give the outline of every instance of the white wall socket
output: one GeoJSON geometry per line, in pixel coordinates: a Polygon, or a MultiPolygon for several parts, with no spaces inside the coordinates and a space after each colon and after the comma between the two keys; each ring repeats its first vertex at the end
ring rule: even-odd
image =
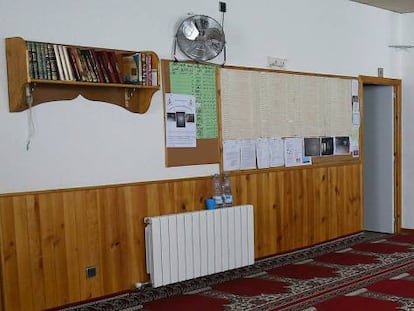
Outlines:
{"type": "Polygon", "coordinates": [[[287,61],[287,59],[274,57],[269,56],[267,57],[268,67],[272,68],[283,69],[284,69],[286,65],[287,61]]]}

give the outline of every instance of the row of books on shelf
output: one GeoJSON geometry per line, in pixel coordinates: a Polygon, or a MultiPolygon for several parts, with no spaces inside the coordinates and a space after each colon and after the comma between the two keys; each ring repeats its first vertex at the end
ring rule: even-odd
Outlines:
{"type": "Polygon", "coordinates": [[[151,53],[139,52],[133,53],[129,52],[121,53],[110,50],[103,50],[91,48],[84,48],[39,42],[27,41],[27,47],[29,63],[30,77],[34,79],[55,80],[89,82],[104,83],[119,83],[134,84],[146,86],[154,86],[158,85],[157,69],[153,65],[153,56],[151,53]]]}

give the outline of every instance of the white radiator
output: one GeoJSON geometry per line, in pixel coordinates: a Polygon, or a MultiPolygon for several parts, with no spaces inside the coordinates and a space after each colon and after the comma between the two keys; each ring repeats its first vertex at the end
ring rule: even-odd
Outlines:
{"type": "Polygon", "coordinates": [[[152,286],[156,287],[228,270],[249,265],[254,263],[254,230],[253,205],[242,205],[224,208],[144,218],[146,224],[145,231],[147,272],[150,274],[152,286]]]}

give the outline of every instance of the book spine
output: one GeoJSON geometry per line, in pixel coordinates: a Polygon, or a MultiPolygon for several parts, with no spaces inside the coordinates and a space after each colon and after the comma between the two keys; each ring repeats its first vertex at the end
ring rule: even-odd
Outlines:
{"type": "Polygon", "coordinates": [[[85,57],[87,61],[89,71],[91,72],[92,80],[94,82],[99,82],[99,76],[97,70],[96,70],[94,62],[91,51],[90,49],[86,49],[85,52],[85,57]]]}
{"type": "Polygon", "coordinates": [[[103,58],[105,66],[105,70],[107,71],[110,82],[111,83],[116,83],[117,79],[114,70],[110,61],[110,52],[108,51],[103,51],[103,58]]]}
{"type": "Polygon", "coordinates": [[[73,47],[72,52],[74,56],[79,73],[80,78],[80,82],[81,81],[85,82],[89,80],[87,80],[87,74],[86,74],[84,66],[82,62],[80,50],[78,48],[74,48],[73,47]]]}
{"type": "Polygon", "coordinates": [[[96,51],[96,55],[98,62],[98,66],[100,67],[102,74],[104,78],[105,83],[110,83],[110,78],[108,73],[106,69],[104,57],[103,54],[105,53],[102,51],[96,51]]]}
{"type": "Polygon", "coordinates": [[[122,75],[121,74],[117,56],[115,52],[113,51],[109,51],[111,52],[108,52],[109,59],[111,63],[113,71],[114,71],[115,83],[122,83],[123,81],[122,75]]]}
{"type": "Polygon", "coordinates": [[[58,80],[58,73],[57,62],[53,46],[52,44],[47,44],[48,57],[49,57],[51,73],[51,79],[54,80],[58,80]]]}
{"type": "Polygon", "coordinates": [[[98,82],[103,83],[105,83],[105,79],[100,65],[99,62],[96,51],[95,49],[90,49],[89,51],[92,62],[93,67],[98,79],[98,82]]]}
{"type": "Polygon", "coordinates": [[[38,76],[39,79],[45,79],[45,70],[43,61],[43,57],[41,48],[41,44],[38,42],[34,42],[35,46],[36,53],[36,57],[37,63],[36,61],[37,66],[38,76]]]}
{"type": "Polygon", "coordinates": [[[81,81],[81,78],[78,66],[76,60],[74,52],[74,48],[70,47],[67,47],[67,51],[69,59],[69,62],[72,68],[74,79],[77,81],[81,81]]]}
{"type": "Polygon", "coordinates": [[[42,59],[45,72],[44,78],[48,80],[52,80],[51,70],[51,66],[50,62],[49,55],[46,43],[41,43],[42,59]]]}
{"type": "Polygon", "coordinates": [[[143,86],[147,86],[147,60],[146,55],[145,53],[141,53],[142,72],[142,84],[143,86]]]}
{"type": "Polygon", "coordinates": [[[122,63],[124,82],[125,83],[137,84],[138,82],[138,70],[134,55],[124,55],[122,58],[122,63]]]}
{"type": "Polygon", "coordinates": [[[32,42],[32,58],[33,62],[34,76],[35,79],[39,79],[40,78],[39,69],[38,60],[36,44],[35,42],[32,42]]]}
{"type": "Polygon", "coordinates": [[[78,49],[79,57],[83,71],[86,83],[87,82],[93,82],[93,78],[89,68],[88,65],[87,58],[86,60],[84,49],[78,49]]]}
{"type": "Polygon", "coordinates": [[[62,65],[63,73],[64,80],[69,80],[69,74],[67,68],[66,60],[65,59],[63,47],[62,45],[58,45],[59,53],[62,65]]]}
{"type": "Polygon", "coordinates": [[[63,72],[63,69],[60,55],[58,46],[57,44],[53,44],[53,48],[56,60],[57,67],[58,71],[58,80],[65,80],[63,72]]]}
{"type": "Polygon", "coordinates": [[[29,70],[30,78],[35,79],[36,79],[34,67],[35,65],[34,58],[33,60],[34,53],[33,42],[29,41],[26,42],[27,47],[27,51],[29,64],[29,70]]]}
{"type": "Polygon", "coordinates": [[[68,80],[75,80],[72,67],[70,63],[69,57],[67,49],[67,46],[63,46],[63,50],[65,63],[67,68],[68,78],[68,80]]]}
{"type": "Polygon", "coordinates": [[[143,83],[142,66],[141,54],[143,54],[139,52],[138,54],[137,52],[137,56],[138,72],[138,82],[141,86],[143,83]]]}
{"type": "Polygon", "coordinates": [[[146,61],[147,59],[147,84],[148,86],[152,86],[152,56],[151,54],[147,54],[146,61]]]}
{"type": "Polygon", "coordinates": [[[151,74],[152,78],[152,86],[157,86],[158,84],[158,70],[154,68],[154,70],[153,68],[151,74]]]}

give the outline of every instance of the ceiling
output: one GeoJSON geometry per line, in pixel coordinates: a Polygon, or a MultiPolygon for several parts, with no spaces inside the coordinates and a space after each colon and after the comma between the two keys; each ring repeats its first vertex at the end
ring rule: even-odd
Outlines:
{"type": "Polygon", "coordinates": [[[351,1],[369,5],[372,6],[380,8],[399,13],[409,13],[414,12],[414,0],[349,0],[351,1]]]}

